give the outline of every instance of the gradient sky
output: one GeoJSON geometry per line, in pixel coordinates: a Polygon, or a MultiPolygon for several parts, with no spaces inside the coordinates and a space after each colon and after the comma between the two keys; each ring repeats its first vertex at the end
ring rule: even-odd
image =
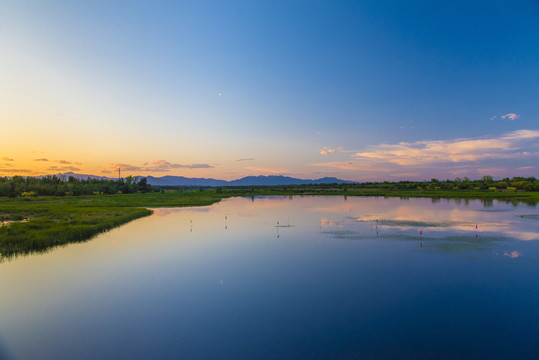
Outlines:
{"type": "Polygon", "coordinates": [[[539,176],[539,1],[232,1],[36,1],[3,0],[0,4],[0,176],[53,174],[69,171],[113,177],[121,166],[123,175],[175,175],[232,179],[250,175],[280,174],[304,178],[334,176],[355,181],[471,177],[539,176]]]}

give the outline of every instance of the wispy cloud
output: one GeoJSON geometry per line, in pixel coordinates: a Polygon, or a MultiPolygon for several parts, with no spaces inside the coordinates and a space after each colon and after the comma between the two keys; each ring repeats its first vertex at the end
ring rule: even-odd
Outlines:
{"type": "Polygon", "coordinates": [[[245,169],[253,170],[258,172],[274,174],[283,174],[287,172],[289,170],[285,169],[266,168],[264,167],[245,167],[245,169]]]}
{"type": "Polygon", "coordinates": [[[62,164],[71,164],[71,162],[66,160],[53,160],[56,162],[62,164]]]}
{"type": "Polygon", "coordinates": [[[214,168],[214,166],[209,164],[203,164],[199,163],[191,164],[181,164],[171,163],[165,160],[155,160],[151,162],[144,162],[141,166],[126,164],[111,164],[110,167],[112,169],[116,169],[120,168],[122,171],[137,172],[167,172],[172,170],[181,168],[194,169],[214,168]]]}
{"type": "Polygon", "coordinates": [[[326,167],[344,170],[354,170],[370,172],[388,172],[388,169],[381,166],[377,167],[367,163],[362,163],[354,160],[352,161],[340,161],[328,162],[314,163],[310,164],[311,166],[326,167]]]}
{"type": "Polygon", "coordinates": [[[493,116],[488,119],[493,120],[497,118],[497,116],[495,115],[493,116]]]}
{"type": "Polygon", "coordinates": [[[330,168],[336,174],[354,173],[355,179],[370,180],[408,180],[413,179],[424,180],[432,177],[445,178],[450,178],[467,176],[471,177],[482,176],[486,174],[498,177],[513,176],[531,176],[535,167],[528,168],[539,162],[539,130],[518,130],[499,135],[482,138],[459,138],[444,140],[427,140],[389,144],[382,143],[377,145],[367,146],[361,151],[340,150],[344,153],[351,153],[350,158],[337,161],[323,161],[309,164],[313,166],[330,168]]]}
{"type": "Polygon", "coordinates": [[[14,159],[12,158],[7,157],[3,157],[2,160],[5,161],[14,161],[14,159]]]}
{"type": "Polygon", "coordinates": [[[38,159],[34,159],[34,161],[39,162],[45,162],[49,161],[48,159],[44,158],[40,158],[38,159]]]}
{"type": "Polygon", "coordinates": [[[0,173],[17,175],[22,174],[33,174],[34,172],[33,170],[25,169],[10,169],[2,168],[1,170],[0,168],[0,173]]]}
{"type": "Polygon", "coordinates": [[[338,150],[342,150],[341,146],[336,149],[333,149],[325,146],[320,149],[320,154],[322,155],[326,155],[334,153],[338,150]]]}
{"type": "Polygon", "coordinates": [[[256,159],[252,158],[239,158],[241,159],[236,159],[233,161],[238,162],[249,161],[253,161],[256,159]]]}
{"type": "Polygon", "coordinates": [[[539,130],[519,130],[508,133],[496,138],[474,139],[463,138],[447,140],[429,140],[413,142],[403,142],[396,144],[384,144],[368,147],[366,151],[358,152],[354,155],[357,159],[367,159],[391,163],[404,166],[438,163],[472,162],[484,159],[515,158],[520,158],[527,155],[522,150],[522,142],[539,138],[539,130]]]}
{"type": "Polygon", "coordinates": [[[82,169],[71,166],[51,166],[47,168],[47,171],[68,172],[74,172],[79,171],[82,169]]]}
{"type": "Polygon", "coordinates": [[[506,114],[501,116],[502,119],[516,120],[517,119],[521,116],[515,113],[508,113],[506,114]]]}

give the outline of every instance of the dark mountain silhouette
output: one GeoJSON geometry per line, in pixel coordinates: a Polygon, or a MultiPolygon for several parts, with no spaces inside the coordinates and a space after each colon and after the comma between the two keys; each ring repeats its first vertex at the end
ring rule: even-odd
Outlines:
{"type": "MultiPolygon", "coordinates": [[[[353,182],[331,177],[326,177],[314,180],[306,179],[300,179],[281,175],[277,176],[248,176],[243,178],[230,181],[221,180],[209,178],[192,178],[180,176],[172,176],[168,175],[160,177],[146,176],[147,180],[150,185],[161,186],[204,186],[208,187],[227,186],[260,186],[264,185],[268,186],[289,185],[317,184],[332,183],[351,183],[353,182]]],[[[116,178],[83,174],[77,174],[72,172],[68,172],[55,175],[67,179],[70,175],[78,179],[85,180],[89,178],[93,179],[116,180],[116,178]]],[[[139,179],[141,176],[137,176],[139,179]]]]}

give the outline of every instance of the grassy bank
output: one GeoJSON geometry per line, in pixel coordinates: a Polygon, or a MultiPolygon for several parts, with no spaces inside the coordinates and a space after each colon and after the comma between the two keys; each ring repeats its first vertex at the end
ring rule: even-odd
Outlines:
{"type": "Polygon", "coordinates": [[[188,192],[175,192],[117,195],[101,195],[76,197],[72,196],[66,197],[8,198],[0,198],[0,221],[8,223],[0,228],[0,252],[2,257],[31,252],[43,251],[51,247],[68,243],[87,240],[95,235],[151,213],[146,207],[167,207],[209,205],[220,200],[222,196],[217,196],[214,191],[192,191],[188,192]]]}
{"type": "Polygon", "coordinates": [[[379,196],[409,198],[414,197],[472,199],[481,199],[487,203],[495,199],[515,203],[519,202],[534,203],[539,202],[539,192],[470,191],[414,190],[407,191],[380,189],[351,189],[340,186],[334,187],[327,186],[317,187],[287,186],[283,187],[267,187],[233,188],[180,191],[171,191],[135,194],[25,198],[0,198],[0,221],[10,223],[0,227],[0,253],[5,257],[31,252],[42,251],[55,246],[73,242],[88,240],[95,235],[151,213],[147,208],[158,207],[199,206],[213,204],[223,198],[235,196],[292,195],[379,196]]]}

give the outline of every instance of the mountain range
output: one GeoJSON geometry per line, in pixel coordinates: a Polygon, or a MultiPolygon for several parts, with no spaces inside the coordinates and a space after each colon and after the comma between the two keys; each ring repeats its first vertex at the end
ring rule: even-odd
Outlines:
{"type": "MultiPolygon", "coordinates": [[[[210,178],[192,178],[180,176],[172,176],[168,175],[160,177],[146,176],[147,180],[150,185],[161,186],[203,186],[207,187],[228,186],[259,186],[264,185],[268,186],[289,185],[317,184],[334,183],[354,183],[351,181],[342,180],[334,177],[326,177],[314,180],[308,179],[302,179],[279,175],[280,176],[249,176],[234,180],[229,181],[210,178]]],[[[71,172],[68,172],[55,175],[61,177],[63,176],[67,177],[72,176],[80,180],[93,179],[116,180],[116,178],[83,174],[79,174],[71,172]]]]}

